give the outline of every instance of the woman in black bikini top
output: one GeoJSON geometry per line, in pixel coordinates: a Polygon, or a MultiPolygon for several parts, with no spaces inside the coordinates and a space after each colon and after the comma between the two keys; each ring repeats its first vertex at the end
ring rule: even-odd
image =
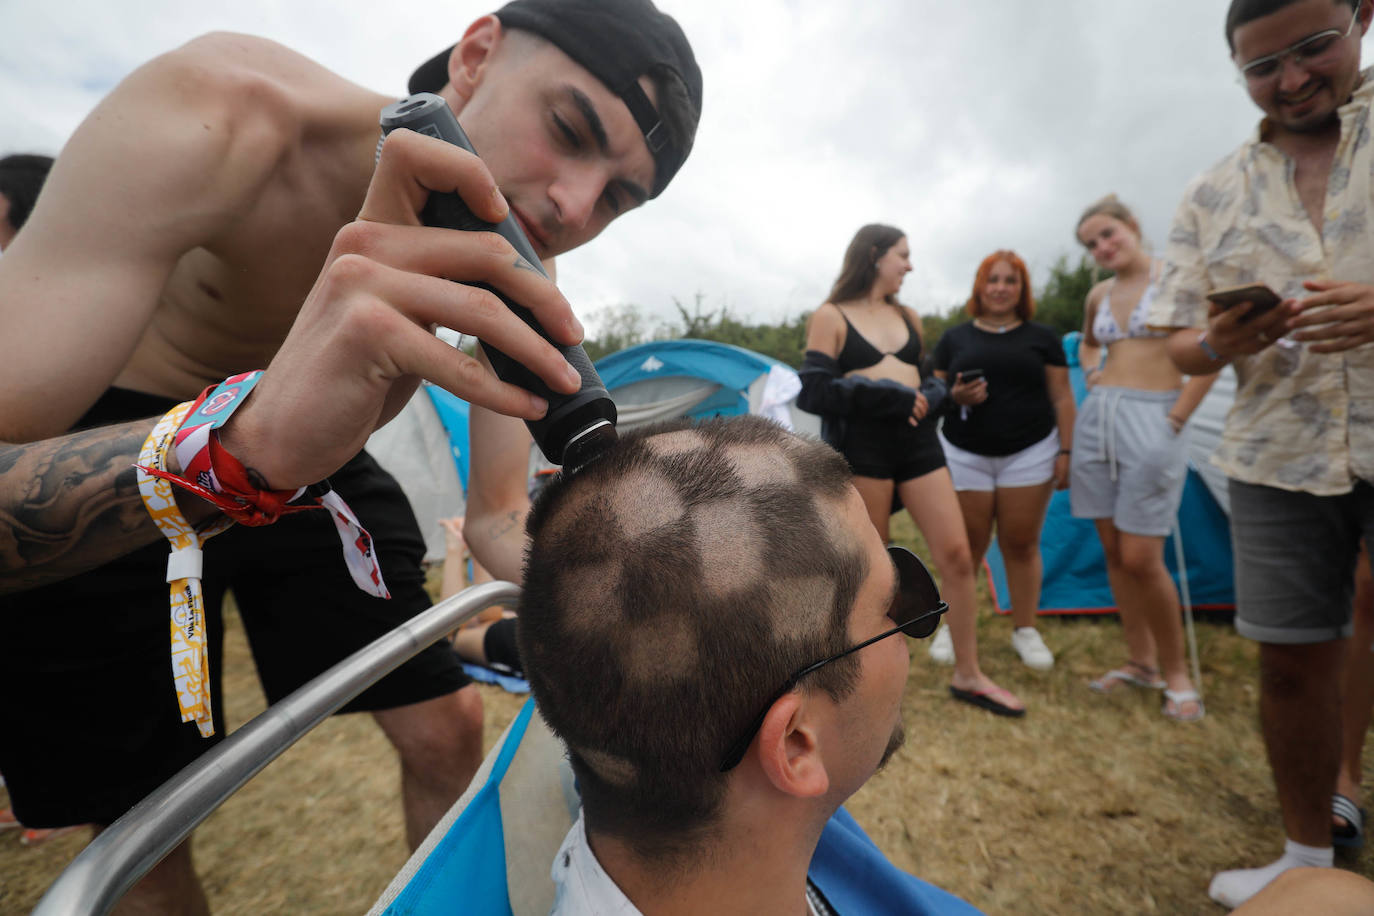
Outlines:
{"type": "Polygon", "coordinates": [[[896,295],[911,268],[909,243],[897,228],[875,224],[862,227],[851,242],[829,299],[809,318],[799,406],[823,417],[823,437],[846,457],[854,474],[854,483],[879,534],[887,541],[895,495],[908,510],[927,543],[951,611],[946,615],[955,650],[951,693],[957,698],[1008,717],[1025,714],[1018,698],[994,683],[979,669],[976,640],[976,600],[973,563],[955,492],[933,427],[943,388],[923,387],[919,368],[922,346],[919,314],[898,302],[896,295]]]}

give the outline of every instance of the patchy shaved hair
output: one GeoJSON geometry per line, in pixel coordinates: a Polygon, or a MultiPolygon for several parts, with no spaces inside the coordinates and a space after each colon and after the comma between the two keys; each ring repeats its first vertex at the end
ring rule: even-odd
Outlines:
{"type": "MultiPolygon", "coordinates": [[[[662,863],[688,862],[702,852],[723,799],[728,775],[718,772],[719,759],[773,694],[797,669],[848,647],[848,620],[869,566],[857,536],[840,520],[839,509],[853,478],[843,458],[821,442],[800,437],[758,416],[701,422],[681,420],[626,433],[615,447],[572,475],[560,476],[541,492],[531,512],[519,632],[520,651],[541,714],[567,745],[590,828],[628,840],[644,858],[662,863]]],[[[850,656],[807,677],[804,689],[820,689],[840,701],[854,688],[858,661],[850,656]]]]}

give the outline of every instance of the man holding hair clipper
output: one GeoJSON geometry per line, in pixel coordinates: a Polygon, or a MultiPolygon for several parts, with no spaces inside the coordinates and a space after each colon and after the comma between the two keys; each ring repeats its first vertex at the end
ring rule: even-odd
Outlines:
{"type": "MultiPolygon", "coordinates": [[[[379,111],[395,97],[365,91],[277,44],[243,35],[210,35],[146,64],[118,85],[72,136],[25,231],[0,264],[0,440],[27,442],[81,426],[148,417],[228,376],[270,363],[304,301],[334,282],[390,301],[420,295],[429,306],[409,317],[418,324],[448,323],[493,343],[537,372],[556,391],[576,390],[577,374],[485,290],[438,280],[442,276],[491,286],[531,309],[559,343],[576,343],[582,332],[559,292],[498,237],[421,227],[418,213],[431,190],[456,191],[476,215],[493,222],[512,212],[542,260],[591,240],[614,219],[662,192],[690,151],[701,101],[701,76],[681,29],[647,0],[517,0],[471,25],[459,43],[418,70],[410,89],[436,91],[452,105],[482,159],[406,131],[387,140],[374,178],[379,111]]],[[[10,598],[0,646],[0,696],[25,700],[0,704],[1,760],[18,817],[34,826],[110,821],[212,744],[178,716],[167,657],[167,546],[156,544],[93,573],[10,598]],[[100,650],[58,639],[58,626],[100,650]],[[118,749],[88,769],[94,747],[118,749]]],[[[396,483],[363,453],[330,479],[370,532],[391,601],[357,591],[340,562],[338,539],[325,513],[302,512],[261,531],[229,530],[205,548],[204,586],[212,606],[227,587],[235,590],[269,699],[279,697],[424,607],[420,533],[396,483]]],[[[400,755],[408,837],[413,846],[460,793],[481,759],[481,704],[449,648],[435,646],[361,696],[351,708],[371,710],[400,755]]],[[[206,904],[184,843],[125,898],[140,912],[203,912],[206,904]]],[[[479,404],[530,420],[543,414],[545,403],[493,377],[477,361],[449,349],[448,386],[479,404]]],[[[274,460],[275,442],[327,452],[339,443],[301,437],[333,427],[272,429],[244,423],[234,432],[262,487],[279,486],[293,461],[274,460]]],[[[474,454],[473,489],[499,469],[474,454]]],[[[389,334],[365,321],[341,325],[340,332],[389,334]]],[[[288,376],[290,367],[275,364],[263,384],[288,376]]],[[[383,415],[398,406],[399,386],[384,400],[383,415]]],[[[517,423],[502,441],[529,442],[517,423]]],[[[335,346],[328,329],[315,345],[335,346]]],[[[213,606],[208,629],[218,639],[213,606]]]]}
{"type": "Polygon", "coordinates": [[[1374,83],[1360,68],[1360,42],[1374,15],[1370,0],[1232,0],[1224,28],[1234,64],[1251,99],[1265,114],[1256,135],[1193,182],[1176,214],[1161,288],[1147,323],[1172,330],[1169,353],[1180,370],[1191,375],[1213,373],[1229,362],[1237,368],[1238,390],[1215,458],[1230,479],[1230,511],[1235,551],[1238,631],[1260,643],[1261,722],[1288,839],[1283,855],[1267,867],[1219,872],[1210,885],[1211,898],[1231,907],[1241,904],[1284,871],[1301,866],[1332,866],[1333,796],[1340,749],[1340,679],[1345,640],[1351,629],[1352,574],[1360,540],[1374,534],[1374,333],[1374,144],[1370,141],[1374,83]],[[1258,281],[1284,298],[1266,311],[1262,292],[1229,306],[1223,292],[1258,281]]]}

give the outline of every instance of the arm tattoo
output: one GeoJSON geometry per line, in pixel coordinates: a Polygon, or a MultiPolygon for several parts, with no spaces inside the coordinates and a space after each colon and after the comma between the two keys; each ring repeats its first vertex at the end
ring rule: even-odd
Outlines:
{"type": "Polygon", "coordinates": [[[149,518],[138,493],[134,463],[154,421],[150,419],[76,433],[60,438],[25,444],[0,444],[0,595],[67,578],[100,565],[134,549],[159,541],[161,534],[149,518]]]}
{"type": "Polygon", "coordinates": [[[499,540],[507,535],[514,529],[520,529],[520,533],[523,539],[523,530],[521,526],[524,520],[524,514],[513,510],[502,516],[498,517],[491,522],[488,528],[488,534],[494,540],[499,540]]]}
{"type": "Polygon", "coordinates": [[[518,254],[512,266],[517,269],[531,272],[543,276],[543,273],[535,267],[527,260],[518,254]]]}

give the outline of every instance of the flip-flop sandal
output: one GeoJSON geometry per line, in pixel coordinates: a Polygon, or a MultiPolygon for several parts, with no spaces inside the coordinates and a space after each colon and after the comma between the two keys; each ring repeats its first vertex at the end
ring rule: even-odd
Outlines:
{"type": "Polygon", "coordinates": [[[1024,716],[1026,711],[1024,708],[1014,708],[996,699],[998,695],[1010,697],[1010,693],[1003,688],[995,688],[989,691],[976,691],[964,690],[951,685],[949,689],[951,696],[957,700],[976,706],[1001,716],[1017,718],[1024,716]]]}
{"type": "Polygon", "coordinates": [[[1193,689],[1178,691],[1167,689],[1163,691],[1166,701],[1162,709],[1162,714],[1167,718],[1180,722],[1194,722],[1202,719],[1205,715],[1205,709],[1199,694],[1193,689]],[[1195,703],[1197,707],[1195,713],[1187,714],[1181,712],[1182,708],[1185,703],[1195,703]],[[1169,708],[1172,702],[1174,711],[1169,708]]]}
{"type": "Polygon", "coordinates": [[[1091,690],[1101,693],[1109,693],[1120,683],[1144,689],[1162,689],[1168,685],[1159,677],[1156,670],[1148,667],[1129,662],[1122,667],[1108,672],[1088,685],[1091,690]],[[1146,672],[1155,676],[1151,679],[1140,676],[1137,672],[1146,672]]]}
{"type": "Polygon", "coordinates": [[[1364,826],[1366,811],[1355,804],[1353,800],[1337,792],[1332,798],[1332,812],[1334,816],[1344,819],[1346,823],[1343,827],[1332,826],[1332,841],[1334,846],[1358,849],[1364,845],[1364,826]]]}

